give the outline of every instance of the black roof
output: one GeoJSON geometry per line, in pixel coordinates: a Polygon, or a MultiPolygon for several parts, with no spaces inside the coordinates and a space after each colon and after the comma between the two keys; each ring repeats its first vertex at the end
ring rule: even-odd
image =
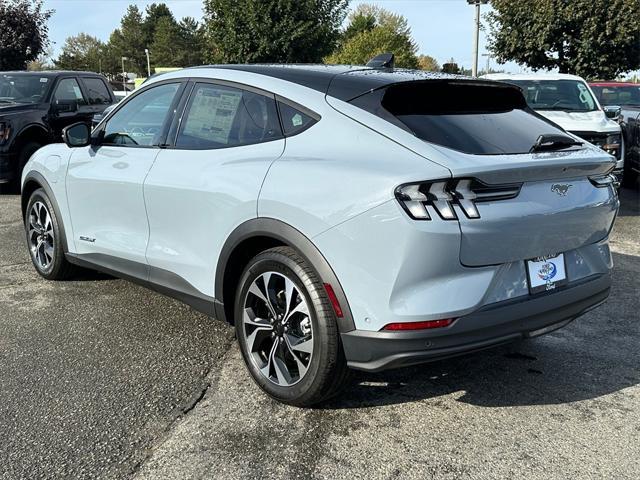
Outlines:
{"type": "Polygon", "coordinates": [[[470,77],[417,70],[397,69],[379,69],[360,66],[300,64],[289,65],[281,64],[232,64],[228,65],[214,65],[192,68],[215,68],[245,71],[277,78],[308,87],[345,101],[351,100],[363,94],[387,85],[408,81],[433,80],[447,80],[458,79],[471,80],[470,77]]]}
{"type": "Polygon", "coordinates": [[[84,71],[55,70],[31,71],[23,71],[0,71],[0,75],[8,75],[23,74],[44,77],[56,77],[62,75],[73,75],[96,76],[100,76],[100,74],[94,72],[84,71]]]}

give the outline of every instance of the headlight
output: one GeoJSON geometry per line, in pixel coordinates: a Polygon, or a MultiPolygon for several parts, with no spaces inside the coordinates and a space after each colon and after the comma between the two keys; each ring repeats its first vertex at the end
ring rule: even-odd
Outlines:
{"type": "Polygon", "coordinates": [[[444,220],[457,220],[456,206],[468,219],[479,219],[480,215],[476,203],[483,202],[504,200],[516,197],[519,193],[522,184],[494,185],[487,185],[476,179],[466,178],[462,179],[452,179],[401,185],[395,189],[396,198],[411,218],[415,220],[432,220],[431,212],[435,212],[444,220]]]}
{"type": "Polygon", "coordinates": [[[605,143],[602,147],[603,150],[612,155],[618,159],[620,159],[621,153],[621,134],[613,134],[607,136],[605,143]]]}
{"type": "Polygon", "coordinates": [[[9,138],[10,133],[10,129],[9,125],[5,122],[0,122],[0,145],[5,143],[9,138]]]}

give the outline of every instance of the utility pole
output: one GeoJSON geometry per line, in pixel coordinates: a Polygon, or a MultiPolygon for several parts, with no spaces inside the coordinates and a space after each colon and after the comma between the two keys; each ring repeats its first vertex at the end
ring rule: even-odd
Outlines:
{"type": "Polygon", "coordinates": [[[493,56],[491,53],[483,53],[482,56],[485,57],[486,57],[486,69],[485,73],[488,74],[490,73],[490,61],[493,56]]]}
{"type": "Polygon", "coordinates": [[[489,0],[467,0],[467,4],[475,6],[475,26],[473,48],[472,76],[477,78],[478,70],[478,47],[479,41],[480,19],[480,8],[481,4],[487,4],[489,0]]]}
{"type": "Polygon", "coordinates": [[[149,49],[147,48],[145,48],[145,52],[147,61],[148,77],[146,78],[150,78],[151,77],[150,66],[150,62],[149,49]]]}

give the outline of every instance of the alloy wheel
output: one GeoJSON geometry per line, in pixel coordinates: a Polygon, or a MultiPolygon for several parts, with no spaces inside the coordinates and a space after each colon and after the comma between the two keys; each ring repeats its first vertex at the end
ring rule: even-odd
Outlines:
{"type": "Polygon", "coordinates": [[[289,387],[299,382],[307,373],[313,353],[313,328],[308,305],[305,297],[293,281],[284,274],[276,272],[265,272],[254,279],[245,297],[242,330],[248,354],[256,368],[271,382],[282,387],[289,387]]]}
{"type": "Polygon", "coordinates": [[[29,213],[29,217],[28,238],[31,255],[41,270],[47,270],[52,264],[54,260],[55,250],[55,238],[52,220],[50,213],[44,203],[40,201],[36,201],[33,205],[29,213]]]}

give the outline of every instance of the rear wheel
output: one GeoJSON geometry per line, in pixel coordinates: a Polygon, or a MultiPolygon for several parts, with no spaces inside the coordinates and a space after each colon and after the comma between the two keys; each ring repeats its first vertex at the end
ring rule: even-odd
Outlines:
{"type": "Polygon", "coordinates": [[[49,280],[62,280],[70,277],[75,271],[75,267],[66,260],[62,243],[62,227],[56,215],[51,202],[43,188],[34,191],[29,200],[25,217],[25,227],[30,255],[33,265],[41,276],[49,280]]]}
{"type": "Polygon", "coordinates": [[[279,247],[265,251],[252,259],[242,275],[236,298],[235,319],[236,332],[245,363],[255,382],[269,395],[282,402],[299,406],[310,406],[323,401],[338,393],[347,381],[348,371],[341,344],[334,312],[318,275],[308,263],[290,247],[279,247]]]}

